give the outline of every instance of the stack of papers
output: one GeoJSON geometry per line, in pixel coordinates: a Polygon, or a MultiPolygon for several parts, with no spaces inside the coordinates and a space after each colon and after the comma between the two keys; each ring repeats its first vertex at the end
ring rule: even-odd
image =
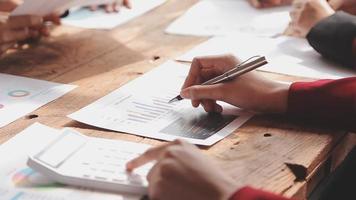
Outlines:
{"type": "Polygon", "coordinates": [[[215,37],[197,46],[175,60],[191,62],[193,58],[199,56],[216,55],[229,53],[233,54],[242,60],[245,60],[255,55],[264,55],[270,63],[258,69],[264,71],[302,77],[322,79],[333,79],[356,76],[356,72],[354,70],[346,68],[336,63],[330,61],[324,58],[315,51],[308,43],[305,39],[291,37],[281,36],[275,39],[269,38],[256,37],[245,35],[237,35],[233,37],[215,37]]]}
{"type": "Polygon", "coordinates": [[[99,29],[111,29],[122,24],[127,22],[132,19],[141,15],[153,9],[167,1],[165,0],[131,0],[132,8],[130,9],[125,8],[121,8],[118,13],[107,13],[103,10],[98,10],[94,12],[84,8],[78,10],[74,10],[65,18],[61,21],[65,24],[82,28],[99,29]]]}
{"type": "Polygon", "coordinates": [[[195,109],[191,105],[190,101],[186,100],[169,104],[168,101],[177,95],[189,71],[189,66],[170,61],[132,81],[102,98],[78,111],[68,116],[75,120],[94,126],[111,130],[129,133],[142,136],[170,141],[178,138],[187,140],[194,144],[205,145],[211,145],[227,136],[253,116],[252,114],[241,110],[235,107],[223,104],[224,110],[224,114],[208,114],[200,107],[195,109]]]}
{"type": "Polygon", "coordinates": [[[246,33],[265,36],[273,36],[282,34],[287,27],[290,20],[289,11],[291,7],[282,7],[266,9],[256,9],[249,5],[248,0],[201,0],[173,23],[166,29],[166,32],[172,34],[193,35],[200,36],[229,35],[239,33],[246,33]]]}
{"type": "Polygon", "coordinates": [[[0,74],[0,127],[2,127],[29,113],[54,100],[60,97],[73,89],[77,86],[61,84],[45,81],[11,75],[5,74],[0,74]]]}
{"type": "Polygon", "coordinates": [[[0,199],[23,200],[43,199],[44,200],[125,200],[137,200],[141,197],[133,195],[128,195],[112,194],[83,189],[79,188],[69,187],[59,184],[51,180],[30,168],[27,165],[28,156],[44,148],[44,146],[57,138],[61,131],[36,123],[15,136],[7,142],[0,146],[0,155],[1,159],[0,168],[0,184],[2,189],[0,189],[0,199]]]}

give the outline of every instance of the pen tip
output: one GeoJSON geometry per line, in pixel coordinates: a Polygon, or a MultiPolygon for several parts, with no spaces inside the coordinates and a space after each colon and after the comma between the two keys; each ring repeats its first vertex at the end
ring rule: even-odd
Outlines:
{"type": "Polygon", "coordinates": [[[184,99],[179,95],[169,101],[168,103],[173,103],[184,99]]]}
{"type": "Polygon", "coordinates": [[[167,103],[173,103],[177,101],[179,101],[175,98],[173,99],[172,99],[167,103]]]}

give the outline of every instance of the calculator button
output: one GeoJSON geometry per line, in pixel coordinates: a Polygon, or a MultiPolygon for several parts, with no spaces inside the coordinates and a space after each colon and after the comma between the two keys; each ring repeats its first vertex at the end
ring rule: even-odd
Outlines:
{"type": "Polygon", "coordinates": [[[105,177],[99,176],[95,176],[95,179],[103,181],[107,180],[107,178],[105,177]]]}
{"type": "Polygon", "coordinates": [[[112,180],[113,182],[124,183],[125,183],[125,180],[122,180],[114,178],[112,180]]]}
{"type": "Polygon", "coordinates": [[[119,173],[115,174],[113,179],[121,180],[122,181],[126,181],[128,177],[127,176],[126,174],[122,173],[119,173]]]}
{"type": "Polygon", "coordinates": [[[142,176],[141,176],[137,174],[131,174],[128,176],[128,180],[131,184],[142,185],[143,185],[144,182],[142,176]]]}
{"type": "Polygon", "coordinates": [[[91,175],[85,174],[83,174],[82,177],[87,178],[91,178],[91,175]]]}

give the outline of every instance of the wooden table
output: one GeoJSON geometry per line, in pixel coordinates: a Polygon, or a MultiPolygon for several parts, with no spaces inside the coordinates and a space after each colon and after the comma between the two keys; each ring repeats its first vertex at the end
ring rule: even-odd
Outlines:
{"type": "MultiPolygon", "coordinates": [[[[164,29],[187,9],[198,0],[170,0],[165,4],[151,12],[111,31],[104,31],[86,30],[63,26],[55,29],[51,37],[44,40],[28,49],[7,55],[0,60],[0,72],[65,83],[78,85],[79,87],[70,93],[5,127],[0,130],[0,144],[6,141],[34,122],[38,122],[57,128],[70,127],[75,128],[88,135],[109,138],[126,140],[157,145],[163,142],[126,134],[107,131],[73,121],[65,116],[89,104],[162,63],[183,53],[209,38],[197,37],[168,35],[164,33],[164,29]]],[[[345,132],[306,125],[300,122],[293,122],[278,116],[256,116],[233,134],[210,148],[202,150],[221,161],[221,166],[238,182],[282,194],[289,197],[306,198],[319,181],[328,174],[339,164],[350,149],[355,143],[351,135],[345,132]]],[[[265,73],[269,77],[281,80],[299,80],[301,78],[265,73]]]]}

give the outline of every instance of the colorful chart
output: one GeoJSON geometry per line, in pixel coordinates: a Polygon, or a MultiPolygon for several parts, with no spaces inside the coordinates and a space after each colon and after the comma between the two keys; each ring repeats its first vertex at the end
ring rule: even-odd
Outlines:
{"type": "Polygon", "coordinates": [[[12,90],[14,91],[10,91],[8,94],[9,96],[14,97],[19,97],[17,98],[21,97],[25,97],[30,95],[30,92],[25,90],[12,90]]]}
{"type": "Polygon", "coordinates": [[[45,188],[49,188],[61,186],[58,184],[48,179],[42,175],[34,171],[33,169],[29,168],[25,168],[16,172],[12,177],[12,181],[14,186],[19,187],[28,187],[45,188]]]}
{"type": "Polygon", "coordinates": [[[2,104],[0,104],[0,109],[4,108],[4,105],[2,104]]]}

